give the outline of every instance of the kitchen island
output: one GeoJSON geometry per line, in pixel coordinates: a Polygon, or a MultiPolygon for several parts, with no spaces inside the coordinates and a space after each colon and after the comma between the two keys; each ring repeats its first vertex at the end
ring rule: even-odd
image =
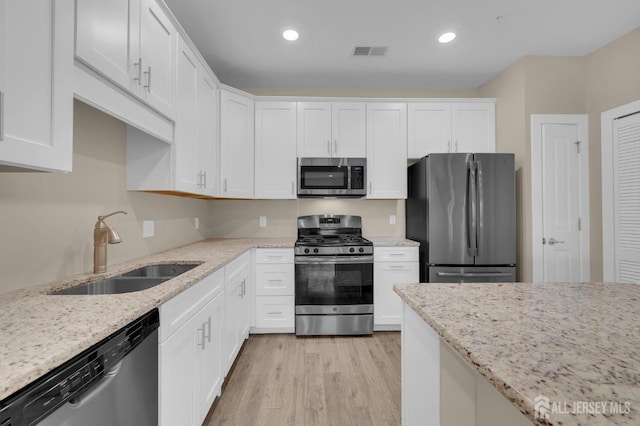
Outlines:
{"type": "Polygon", "coordinates": [[[640,285],[630,284],[576,283],[570,284],[492,283],[432,284],[395,285],[395,290],[404,301],[403,346],[403,424],[412,425],[412,419],[423,418],[420,424],[447,425],[516,424],[561,425],[640,425],[640,285]]]}

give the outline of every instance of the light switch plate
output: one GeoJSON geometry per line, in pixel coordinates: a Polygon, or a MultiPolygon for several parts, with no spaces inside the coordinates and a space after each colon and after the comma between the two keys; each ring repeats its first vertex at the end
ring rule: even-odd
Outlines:
{"type": "Polygon", "coordinates": [[[389,217],[389,221],[390,225],[396,225],[396,215],[390,215],[389,217]]]}
{"type": "Polygon", "coordinates": [[[144,220],[143,223],[143,238],[153,237],[154,235],[154,221],[152,220],[144,220]]]}
{"type": "Polygon", "coordinates": [[[200,227],[200,222],[199,217],[195,217],[194,223],[194,227],[195,229],[199,229],[200,227]]]}
{"type": "Polygon", "coordinates": [[[265,216],[260,216],[259,219],[259,226],[262,227],[266,227],[267,225],[267,217],[265,216]]]}

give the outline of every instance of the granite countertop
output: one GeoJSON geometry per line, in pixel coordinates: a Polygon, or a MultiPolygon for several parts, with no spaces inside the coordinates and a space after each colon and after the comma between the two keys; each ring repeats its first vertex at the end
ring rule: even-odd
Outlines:
{"type": "Polygon", "coordinates": [[[417,247],[420,245],[419,242],[399,237],[381,237],[375,236],[371,237],[366,235],[365,238],[373,242],[374,246],[397,247],[417,247]]]}
{"type": "MultiPolygon", "coordinates": [[[[110,265],[107,274],[81,274],[26,289],[0,294],[0,401],[23,387],[115,332],[130,322],[160,305],[203,279],[251,248],[293,248],[295,238],[265,238],[261,239],[209,239],[116,265],[110,265]],[[147,265],[158,263],[197,263],[199,266],[175,278],[147,290],[129,293],[109,295],[50,295],[55,291],[114,276],[147,265]]],[[[401,238],[377,237],[373,239],[375,246],[417,245],[417,243],[401,238]]]]}
{"type": "Polygon", "coordinates": [[[0,401],[118,330],[130,322],[160,305],[222,267],[249,249],[256,247],[268,248],[293,247],[295,239],[212,239],[191,244],[117,265],[109,266],[108,272],[103,274],[81,274],[46,284],[0,295],[0,401]],[[110,295],[49,295],[54,291],[113,276],[143,266],[157,263],[202,263],[198,266],[177,277],[150,289],[138,292],[110,295]]]}
{"type": "Polygon", "coordinates": [[[490,381],[503,395],[537,425],[640,425],[640,284],[575,283],[569,284],[494,283],[434,284],[394,285],[395,291],[414,310],[464,359],[490,381]],[[549,399],[551,412],[549,420],[536,420],[534,413],[534,399],[541,395],[549,399]],[[615,414],[616,409],[625,414],[615,414]]]}

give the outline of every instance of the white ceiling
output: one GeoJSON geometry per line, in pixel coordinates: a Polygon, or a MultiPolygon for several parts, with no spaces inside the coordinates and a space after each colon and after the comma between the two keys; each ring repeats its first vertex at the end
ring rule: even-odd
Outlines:
{"type": "Polygon", "coordinates": [[[364,88],[469,89],[476,88],[525,55],[552,55],[583,56],[607,44],[640,25],[640,0],[165,0],[222,82],[238,88],[364,88]],[[385,57],[353,57],[354,46],[389,46],[385,57]],[[442,46],[436,41],[440,33],[453,29],[459,34],[455,41],[442,46]],[[285,28],[294,28],[301,34],[298,42],[286,42],[281,35],[285,28]],[[494,18],[504,16],[499,24],[494,18]]]}

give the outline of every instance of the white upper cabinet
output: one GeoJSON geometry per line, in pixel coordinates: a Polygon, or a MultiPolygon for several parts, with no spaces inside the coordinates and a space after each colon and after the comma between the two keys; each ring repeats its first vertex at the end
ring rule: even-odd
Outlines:
{"type": "Polygon", "coordinates": [[[280,102],[258,101],[255,104],[255,198],[264,199],[296,199],[296,102],[280,102]]]}
{"type": "Polygon", "coordinates": [[[402,199],[407,197],[407,103],[368,103],[366,124],[367,132],[367,170],[368,184],[367,199],[402,199]]]}
{"type": "Polygon", "coordinates": [[[121,87],[132,93],[159,112],[171,119],[175,117],[174,98],[175,87],[174,82],[177,32],[170,20],[155,0],[112,0],[107,2],[99,0],[77,0],[77,13],[76,56],[85,63],[121,87]]]}
{"type": "Polygon", "coordinates": [[[0,0],[0,171],[10,170],[31,169],[51,171],[72,171],[73,96],[73,64],[74,0],[41,0],[36,5],[28,1],[0,0]]]}
{"type": "Polygon", "coordinates": [[[178,37],[177,75],[177,109],[174,142],[176,189],[181,191],[211,196],[215,196],[217,188],[217,140],[216,136],[217,122],[217,86],[208,73],[208,67],[201,63],[182,37],[178,37]]]}
{"type": "Polygon", "coordinates": [[[220,99],[220,183],[222,187],[219,194],[223,197],[236,198],[253,198],[254,194],[254,101],[247,97],[225,90],[221,90],[220,99]]]}
{"type": "Polygon", "coordinates": [[[178,42],[177,69],[177,95],[176,99],[177,109],[174,138],[174,146],[176,186],[176,190],[194,193],[198,192],[201,182],[201,172],[198,168],[198,142],[196,138],[197,105],[198,83],[198,62],[194,54],[180,36],[178,42]]]}
{"type": "Polygon", "coordinates": [[[436,102],[432,103],[428,102],[408,103],[408,158],[420,158],[430,153],[465,152],[495,152],[495,105],[494,100],[489,101],[469,102],[454,102],[448,103],[436,102]]]}
{"type": "Polygon", "coordinates": [[[298,102],[297,106],[298,114],[298,142],[297,157],[366,157],[366,145],[365,104],[358,102],[298,102]]]}

